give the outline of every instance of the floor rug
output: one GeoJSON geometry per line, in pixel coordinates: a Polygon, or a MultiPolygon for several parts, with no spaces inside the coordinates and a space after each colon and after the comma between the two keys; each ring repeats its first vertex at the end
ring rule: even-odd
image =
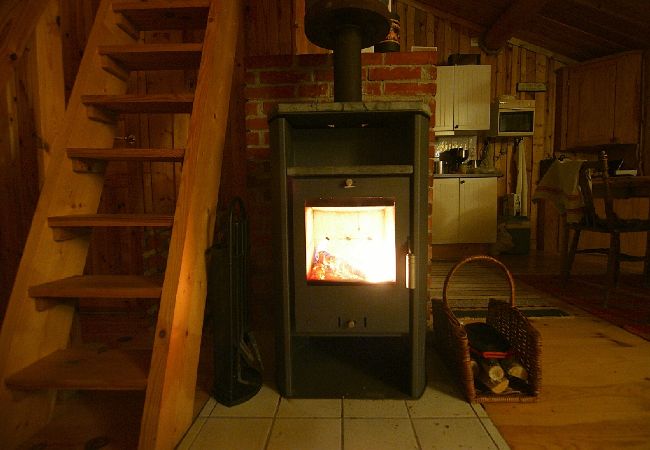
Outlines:
{"type": "MultiPolygon", "coordinates": [[[[450,307],[458,318],[484,318],[486,312],[489,298],[510,301],[510,286],[504,272],[496,265],[483,262],[474,262],[460,268],[449,282],[447,293],[447,299],[450,307]]],[[[526,317],[573,317],[570,313],[563,310],[561,302],[552,296],[525,283],[515,279],[515,305],[526,317]]],[[[429,296],[432,301],[438,301],[442,300],[444,281],[455,262],[434,261],[430,266],[429,275],[429,296]]]]}
{"type": "Polygon", "coordinates": [[[607,308],[603,304],[603,275],[572,275],[568,281],[561,280],[558,275],[517,275],[517,279],[539,290],[547,293],[624,329],[645,339],[650,341],[650,288],[642,286],[642,278],[640,274],[629,274],[623,273],[620,278],[619,286],[611,292],[607,308]]]}

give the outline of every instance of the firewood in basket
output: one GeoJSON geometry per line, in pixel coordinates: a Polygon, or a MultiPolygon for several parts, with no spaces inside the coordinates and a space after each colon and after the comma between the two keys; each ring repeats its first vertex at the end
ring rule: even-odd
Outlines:
{"type": "Polygon", "coordinates": [[[508,388],[509,384],[508,378],[503,378],[499,380],[494,380],[490,378],[488,374],[484,371],[480,371],[478,379],[480,383],[490,390],[492,392],[496,394],[500,394],[504,392],[508,388]]]}
{"type": "Polygon", "coordinates": [[[488,378],[494,381],[499,381],[505,378],[505,374],[504,369],[502,368],[497,359],[489,358],[491,359],[480,358],[479,363],[484,372],[488,378]]]}
{"type": "Polygon", "coordinates": [[[499,361],[506,374],[524,381],[528,381],[528,375],[527,371],[516,358],[512,357],[508,357],[499,361]]]}

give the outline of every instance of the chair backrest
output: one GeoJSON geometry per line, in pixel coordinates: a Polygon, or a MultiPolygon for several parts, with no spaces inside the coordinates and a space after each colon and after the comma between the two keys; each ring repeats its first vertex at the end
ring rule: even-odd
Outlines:
{"type": "Polygon", "coordinates": [[[589,226],[601,225],[606,223],[609,227],[613,227],[617,220],[613,205],[613,198],[609,184],[608,163],[607,155],[605,151],[600,151],[598,160],[589,161],[585,161],[580,168],[578,181],[583,203],[583,224],[589,226]],[[594,203],[594,198],[592,186],[593,181],[602,183],[602,188],[605,211],[605,220],[603,221],[598,215],[594,203]]]}

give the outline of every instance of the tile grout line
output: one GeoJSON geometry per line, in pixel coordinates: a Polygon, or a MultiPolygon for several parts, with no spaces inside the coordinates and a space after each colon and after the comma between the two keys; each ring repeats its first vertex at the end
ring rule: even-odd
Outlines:
{"type": "Polygon", "coordinates": [[[345,418],[344,409],[344,397],[342,397],[340,401],[341,401],[341,412],[340,416],[341,424],[341,444],[340,446],[341,450],[344,450],[345,434],[344,435],[345,430],[344,425],[344,416],[345,418]]]}
{"type": "Polygon", "coordinates": [[[282,395],[279,395],[277,401],[276,406],[272,419],[271,425],[269,429],[265,443],[263,449],[267,450],[270,443],[271,435],[272,437],[272,432],[276,422],[277,416],[279,411],[279,407],[282,400],[282,395]]]}
{"type": "Polygon", "coordinates": [[[422,450],[422,446],[414,425],[412,416],[411,415],[411,411],[406,401],[404,401],[404,404],[406,408],[409,421],[413,434],[414,434],[418,450],[422,450]]]}

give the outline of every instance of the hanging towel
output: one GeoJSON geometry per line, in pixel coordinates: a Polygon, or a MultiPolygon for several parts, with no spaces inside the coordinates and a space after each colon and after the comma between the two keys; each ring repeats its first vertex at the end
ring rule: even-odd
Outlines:
{"type": "Polygon", "coordinates": [[[521,211],[521,216],[528,216],[528,185],[526,167],[525,147],[518,144],[517,147],[517,176],[516,193],[520,195],[521,211]]]}
{"type": "Polygon", "coordinates": [[[555,160],[540,181],[533,196],[533,201],[541,199],[550,200],[556,207],[561,214],[566,214],[567,223],[575,223],[580,221],[582,217],[582,203],[578,188],[578,176],[580,168],[583,162],[582,160],[555,160]]]}

